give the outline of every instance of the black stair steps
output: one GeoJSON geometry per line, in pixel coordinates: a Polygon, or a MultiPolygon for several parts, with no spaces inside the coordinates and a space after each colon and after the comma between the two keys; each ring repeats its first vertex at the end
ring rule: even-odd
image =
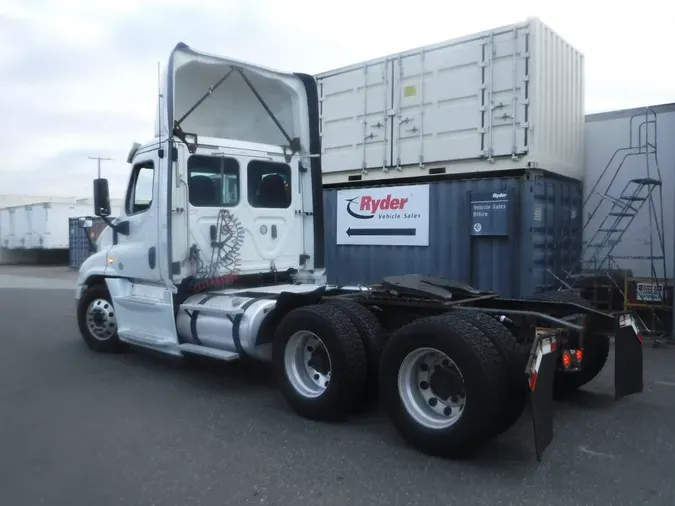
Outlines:
{"type": "Polygon", "coordinates": [[[632,179],[631,182],[641,185],[653,185],[657,186],[662,184],[661,181],[653,178],[639,178],[637,179],[632,179]]]}

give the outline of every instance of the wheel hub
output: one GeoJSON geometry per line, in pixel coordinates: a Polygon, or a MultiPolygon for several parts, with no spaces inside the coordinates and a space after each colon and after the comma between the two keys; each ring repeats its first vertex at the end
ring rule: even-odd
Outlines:
{"type": "Polygon", "coordinates": [[[444,400],[450,399],[455,396],[463,395],[463,390],[464,388],[462,379],[457,370],[446,366],[442,366],[434,370],[434,371],[430,376],[429,382],[432,393],[437,397],[444,400]]]}
{"type": "Polygon", "coordinates": [[[106,340],[111,338],[116,332],[116,321],[114,309],[111,303],[104,299],[96,299],[90,303],[87,309],[86,316],[86,322],[88,329],[94,338],[101,340],[106,340]]]}
{"type": "Polygon", "coordinates": [[[431,348],[420,348],[410,353],[402,362],[399,371],[398,379],[399,395],[406,410],[417,423],[431,429],[445,429],[457,423],[463,413],[466,401],[465,387],[461,372],[451,359],[446,355],[438,350],[431,348]]]}
{"type": "Polygon", "coordinates": [[[332,366],[329,354],[324,344],[319,337],[308,331],[298,331],[290,338],[286,346],[284,357],[286,375],[294,389],[302,396],[314,398],[323,394],[330,384],[332,366]]]}

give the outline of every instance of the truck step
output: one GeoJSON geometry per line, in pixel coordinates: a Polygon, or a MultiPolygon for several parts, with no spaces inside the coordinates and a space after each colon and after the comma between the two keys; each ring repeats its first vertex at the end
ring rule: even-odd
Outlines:
{"type": "Polygon", "coordinates": [[[211,306],[207,304],[191,304],[187,303],[179,305],[181,310],[194,311],[198,311],[202,313],[207,313],[221,315],[233,315],[242,314],[243,310],[240,308],[224,308],[211,306]]]}
{"type": "Polygon", "coordinates": [[[204,346],[189,343],[179,344],[180,350],[184,353],[193,354],[207,357],[229,362],[237,360],[239,357],[238,353],[221,350],[204,346]]]}
{"type": "Polygon", "coordinates": [[[124,341],[143,346],[163,347],[173,344],[175,345],[175,340],[168,338],[160,338],[153,334],[138,330],[131,331],[125,330],[119,330],[118,333],[119,337],[124,341]]]}

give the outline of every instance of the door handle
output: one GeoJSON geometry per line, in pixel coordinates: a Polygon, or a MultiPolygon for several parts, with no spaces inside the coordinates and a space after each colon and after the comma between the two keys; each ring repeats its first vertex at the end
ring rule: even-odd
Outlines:
{"type": "Polygon", "coordinates": [[[272,225],[271,228],[271,233],[272,239],[276,239],[277,237],[277,227],[276,225],[272,225]]]}

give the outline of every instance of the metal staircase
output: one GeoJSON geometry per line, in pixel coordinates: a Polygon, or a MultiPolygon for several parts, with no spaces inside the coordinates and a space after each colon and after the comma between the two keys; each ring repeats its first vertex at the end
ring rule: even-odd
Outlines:
{"type": "MultiPolygon", "coordinates": [[[[600,194],[602,198],[611,202],[611,207],[600,224],[583,249],[581,271],[602,270],[619,267],[617,260],[624,259],[630,259],[651,260],[650,269],[655,277],[655,261],[663,261],[665,270],[665,259],[662,236],[662,217],[660,225],[658,218],[654,220],[661,247],[659,255],[653,252],[653,241],[650,241],[651,249],[649,256],[621,256],[613,255],[614,250],[646,202],[653,203],[652,193],[656,187],[661,188],[661,180],[650,177],[632,179],[627,182],[617,200],[606,194],[600,194]]],[[[594,214],[592,213],[584,228],[588,225],[594,214]]],[[[602,203],[598,203],[597,209],[602,203]]],[[[650,212],[650,222],[652,216],[650,212]]]]}
{"type": "MultiPolygon", "coordinates": [[[[657,138],[657,116],[653,108],[647,107],[644,112],[631,116],[629,120],[630,129],[628,146],[617,149],[586,196],[583,205],[586,220],[583,226],[583,233],[588,239],[583,242],[581,260],[573,271],[567,272],[561,281],[569,287],[574,288],[594,277],[606,276],[627,301],[626,292],[629,284],[617,281],[617,271],[623,271],[632,264],[639,264],[645,271],[648,263],[649,275],[643,282],[655,286],[663,285],[666,278],[662,180],[658,159],[657,138]],[[646,212],[648,220],[648,229],[644,251],[637,251],[630,255],[617,252],[624,236],[638,216],[644,221],[646,212]]],[[[653,329],[657,327],[657,309],[665,309],[666,299],[644,301],[650,312],[653,329]]]]}

